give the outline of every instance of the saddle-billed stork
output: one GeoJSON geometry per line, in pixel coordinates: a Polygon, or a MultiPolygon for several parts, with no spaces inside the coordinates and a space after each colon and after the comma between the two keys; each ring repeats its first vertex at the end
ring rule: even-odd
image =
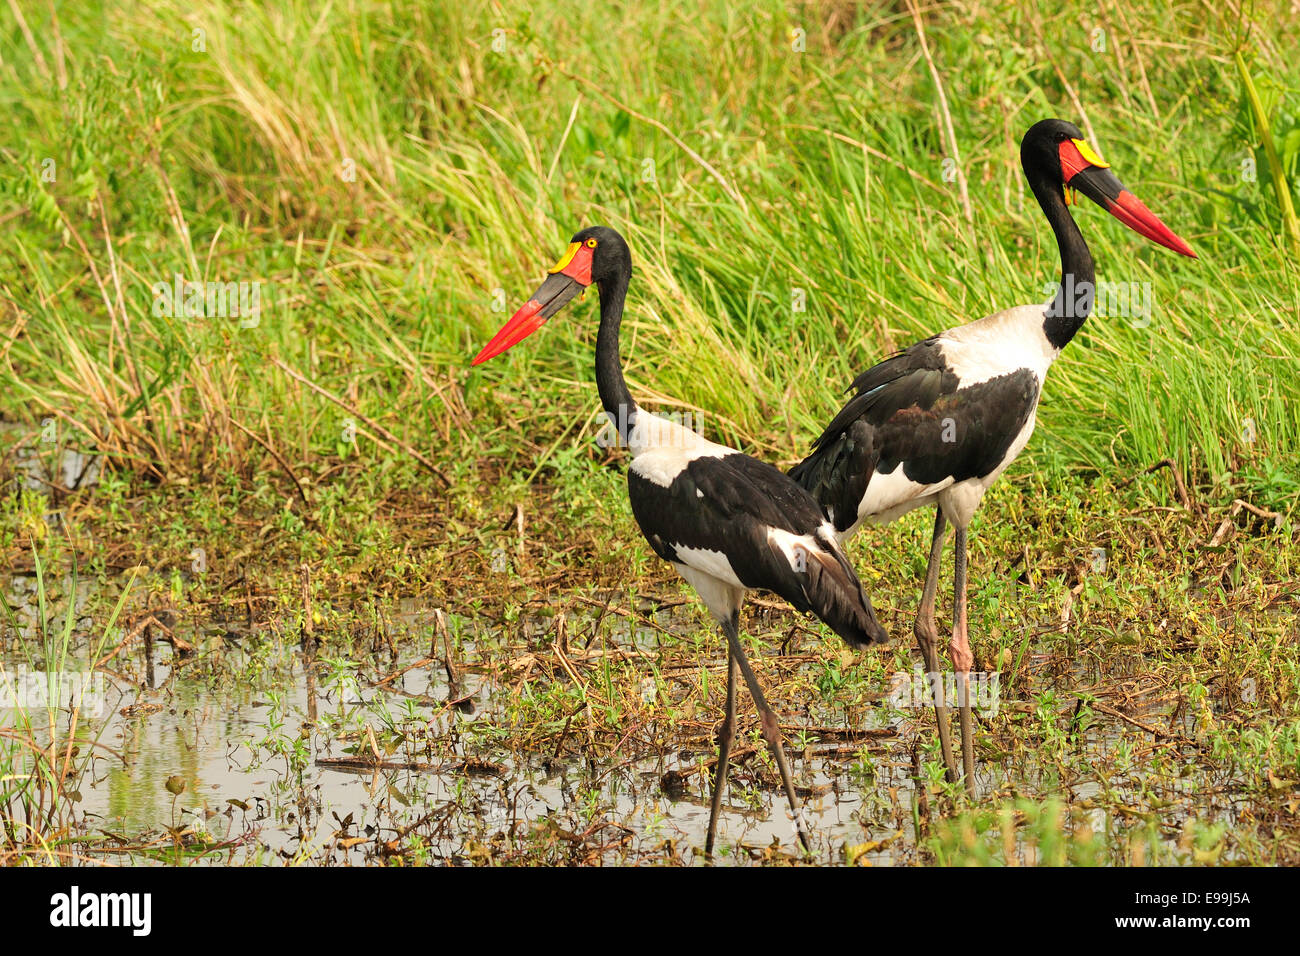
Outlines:
{"type": "MultiPolygon", "coordinates": [[[[967,528],[986,490],[1024,448],[1034,428],[1037,407],[1048,368],[1086,320],[1095,296],[1093,258],[1067,206],[1066,193],[1082,193],[1136,232],[1180,254],[1195,258],[1195,253],[1123,185],[1072,124],[1055,118],[1033,124],[1020,143],[1023,173],[1055,235],[1061,258],[1061,280],[1054,298],[1045,305],[1022,305],[943,332],[896,353],[859,376],[849,387],[856,392],[816,440],[811,454],[789,473],[817,498],[843,541],[865,523],[886,523],[917,507],[934,503],[936,512],[923,595],[913,631],[930,674],[937,673],[936,589],[947,521],[955,527],[954,611],[950,650],[957,673],[964,770],[968,792],[974,793],[973,720],[968,686],[973,659],[966,629],[967,528]]],[[[934,700],[948,780],[957,780],[946,707],[938,696],[934,700]]]]}
{"type": "Polygon", "coordinates": [[[619,332],[632,270],[629,246],[615,230],[598,226],[579,231],[545,281],[473,360],[474,366],[502,353],[537,330],[577,294],[595,283],[601,304],[595,366],[599,397],[623,447],[629,449],[628,492],[635,519],[654,552],[672,565],[696,590],[726,635],[728,650],[726,713],[721,729],[706,850],[711,855],[735,726],[736,673],[739,667],[759,713],[762,732],[777,765],[803,848],[809,849],[782,745],[777,718],[767,703],[740,643],[739,614],[746,590],[761,589],[777,593],[801,612],[813,612],[855,649],[889,640],[818,501],[779,469],[708,440],[680,424],[647,413],[634,402],[624,378],[619,351],[619,332]]]}

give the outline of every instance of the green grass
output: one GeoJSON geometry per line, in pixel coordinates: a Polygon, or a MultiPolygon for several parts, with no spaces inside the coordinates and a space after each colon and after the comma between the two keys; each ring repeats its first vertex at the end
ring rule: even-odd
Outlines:
{"type": "MultiPolygon", "coordinates": [[[[0,253],[10,332],[2,367],[9,417],[55,416],[64,442],[108,447],[137,470],[170,478],[233,469],[247,475],[265,456],[244,425],[295,464],[338,454],[349,414],[270,365],[277,358],[439,461],[469,442],[517,446],[513,425],[545,439],[595,408],[589,372],[595,310],[575,308],[533,346],[472,374],[465,360],[505,316],[527,293],[569,234],[584,223],[606,221],[629,235],[637,265],[625,350],[634,391],[647,401],[695,407],[716,435],[786,462],[802,453],[853,374],[899,344],[1006,306],[1040,299],[1056,271],[1055,248],[1019,172],[1016,146],[1023,129],[1045,114],[1079,118],[1053,64],[1084,105],[1099,147],[1131,187],[1198,249],[1200,261],[1181,260],[1129,233],[1092,206],[1079,212],[1105,281],[1152,283],[1151,326],[1095,317],[1053,371],[1025,469],[1135,467],[1171,456],[1194,484],[1221,498],[1235,482],[1276,502],[1294,474],[1299,392],[1296,271],[1284,251],[1269,162],[1243,183],[1240,164],[1254,149],[1252,114],[1221,27],[1190,2],[1141,19],[1140,35],[1112,26],[1106,54],[1095,53],[1071,16],[1039,18],[1008,3],[938,11],[928,28],[971,192],[972,222],[941,170],[945,152],[931,75],[916,59],[915,27],[890,6],[746,4],[739,8],[612,8],[603,29],[569,30],[562,14],[513,3],[480,15],[452,4],[305,4],[275,12],[210,3],[190,9],[164,3],[107,13],[93,5],[32,14],[33,48],[12,22],[2,37],[0,83],[16,129],[6,156],[7,232],[0,253]],[[175,276],[263,283],[264,314],[255,329],[229,319],[153,317],[153,286],[175,276]],[[792,51],[792,28],[806,31],[805,52],[792,51]],[[473,426],[454,413],[462,392],[473,426]]],[[[1289,95],[1296,67],[1255,34],[1244,46],[1274,111],[1272,135],[1294,180],[1297,142],[1289,95]]],[[[356,454],[376,454],[363,425],[356,454]]]]}

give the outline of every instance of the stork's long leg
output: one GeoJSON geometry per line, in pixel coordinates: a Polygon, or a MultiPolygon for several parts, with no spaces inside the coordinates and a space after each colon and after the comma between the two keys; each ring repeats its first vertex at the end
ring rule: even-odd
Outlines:
{"type": "Polygon", "coordinates": [[[973,797],[975,793],[974,764],[974,726],[970,691],[969,676],[973,663],[973,657],[968,638],[967,621],[967,536],[965,528],[957,527],[955,531],[954,610],[953,635],[950,647],[957,675],[962,743],[963,768],[967,792],[973,797]]]}
{"type": "MultiPolygon", "coordinates": [[[[945,517],[941,508],[937,506],[931,547],[921,603],[914,631],[928,674],[936,676],[939,672],[938,651],[939,637],[935,617],[936,596],[946,527],[945,517]]],[[[942,754],[949,782],[956,782],[958,775],[952,747],[950,723],[950,708],[945,704],[940,704],[941,696],[935,696],[934,703],[942,754]]]]}
{"type": "Polygon", "coordinates": [[[719,755],[716,767],[708,832],[706,843],[706,855],[711,856],[715,840],[716,828],[721,802],[723,788],[727,777],[730,752],[735,734],[735,688],[738,665],[729,639],[728,646],[728,674],[726,698],[726,712],[719,736],[719,755]]]}
{"type": "Polygon", "coordinates": [[[757,679],[752,670],[739,639],[738,613],[731,617],[729,625],[724,627],[732,653],[738,664],[759,713],[763,735],[777,764],[791,809],[795,826],[804,850],[811,852],[783,749],[778,719],[767,703],[757,679]]]}

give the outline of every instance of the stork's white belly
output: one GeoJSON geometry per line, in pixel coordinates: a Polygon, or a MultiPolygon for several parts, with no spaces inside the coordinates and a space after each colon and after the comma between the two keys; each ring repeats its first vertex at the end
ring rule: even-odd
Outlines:
{"type": "Polygon", "coordinates": [[[913,481],[907,477],[904,465],[900,465],[889,473],[875,472],[858,507],[859,523],[882,524],[891,522],[907,512],[930,502],[942,491],[952,485],[954,479],[948,478],[934,484],[924,484],[913,481]]]}
{"type": "Polygon", "coordinates": [[[986,491],[1024,449],[1034,429],[1036,421],[1036,405],[999,465],[987,475],[957,482],[937,496],[946,517],[957,527],[964,528],[968,526],[986,491]]]}
{"type": "Polygon", "coordinates": [[[745,591],[744,587],[721,579],[701,570],[679,562],[674,562],[674,565],[683,578],[694,587],[716,621],[724,626],[738,610],[743,602],[745,591]]]}
{"type": "Polygon", "coordinates": [[[723,552],[674,544],[673,548],[679,563],[678,571],[681,571],[681,565],[700,571],[729,585],[736,587],[743,587],[728,558],[723,552]]]}

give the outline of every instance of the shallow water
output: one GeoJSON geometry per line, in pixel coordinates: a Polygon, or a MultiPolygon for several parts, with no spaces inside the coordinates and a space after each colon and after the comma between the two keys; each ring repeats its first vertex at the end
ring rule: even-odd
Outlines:
{"type": "MultiPolygon", "coordinates": [[[[438,643],[435,611],[406,602],[384,616],[385,626],[370,637],[371,649],[346,661],[324,647],[312,656],[294,641],[257,639],[225,624],[175,633],[202,650],[182,657],[156,633],[150,646],[138,638],[106,665],[107,707],[102,719],[85,721],[100,736],[80,783],[75,819],[86,857],[155,861],[364,863],[379,860],[411,832],[419,834],[423,860],[474,860],[479,848],[545,844],[552,860],[701,862],[712,782],[695,769],[715,753],[706,734],[649,744],[639,737],[620,747],[521,747],[499,738],[510,691],[484,676],[483,662],[502,653],[502,643],[467,620],[448,619],[457,636],[457,686],[452,693],[438,643]]],[[[916,716],[932,720],[928,711],[889,716],[881,707],[871,729],[799,747],[787,731],[787,746],[817,859],[838,862],[852,846],[872,865],[917,861],[919,830],[930,800],[918,806],[912,758],[916,716]],[[854,769],[859,751],[871,754],[872,770],[854,769]]],[[[1143,802],[1141,768],[1119,772],[1115,750],[1131,729],[1099,713],[1076,743],[1085,765],[1105,773],[1073,773],[1065,780],[1047,763],[988,758],[979,767],[980,795],[1058,796],[1077,806],[1097,833],[1115,825],[1106,803],[1143,802]]],[[[760,788],[753,770],[761,741],[741,737],[720,826],[721,862],[796,853],[796,834],[783,796],[764,769],[760,788]]],[[[1229,783],[1192,775],[1183,794],[1169,794],[1167,840],[1176,838],[1176,823],[1195,807],[1235,818],[1229,783]]],[[[8,590],[28,642],[34,637],[31,579],[15,578],[8,590]]],[[[623,647],[653,655],[663,635],[658,629],[625,629],[623,647]]],[[[0,652],[0,663],[10,675],[30,661],[19,640],[9,639],[0,652]]],[[[1052,654],[1029,654],[1027,673],[1045,675],[1061,663],[1052,654]]],[[[830,707],[807,715],[818,727],[844,721],[830,707]]],[[[1082,685],[1094,677],[1077,669],[1068,679],[1082,685]]],[[[78,587],[78,627],[88,590],[78,587]]],[[[741,697],[741,727],[753,726],[741,697]]],[[[1002,706],[1032,707],[1034,702],[1003,700],[1002,706]]],[[[927,746],[932,724],[919,730],[927,746]]]]}

